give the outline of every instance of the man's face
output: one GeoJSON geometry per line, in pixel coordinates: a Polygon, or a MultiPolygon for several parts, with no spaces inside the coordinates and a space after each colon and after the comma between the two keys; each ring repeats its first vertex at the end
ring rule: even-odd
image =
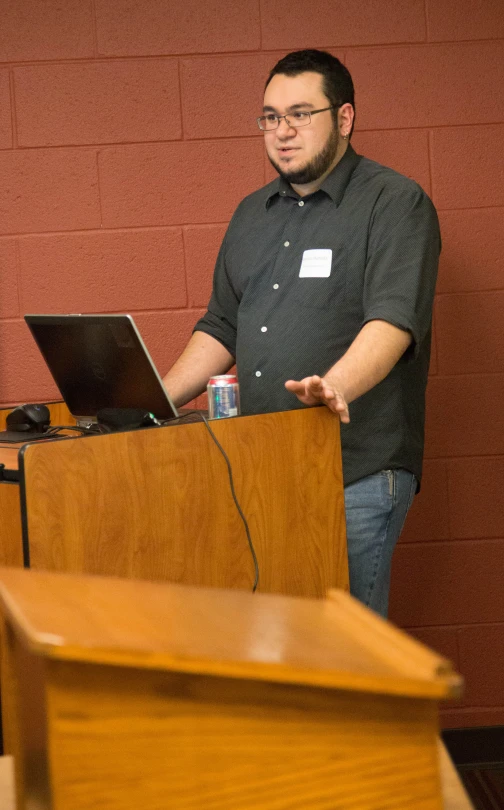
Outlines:
{"type": "MultiPolygon", "coordinates": [[[[294,185],[308,184],[317,180],[330,169],[335,161],[338,147],[338,131],[334,124],[331,109],[313,116],[310,124],[296,129],[288,126],[283,118],[280,122],[278,129],[264,132],[266,150],[270,161],[281,176],[294,185]]],[[[264,99],[264,112],[280,115],[295,111],[310,111],[327,107],[331,104],[322,91],[323,76],[314,72],[304,72],[294,77],[278,74],[273,77],[266,89],[264,99]]]]}

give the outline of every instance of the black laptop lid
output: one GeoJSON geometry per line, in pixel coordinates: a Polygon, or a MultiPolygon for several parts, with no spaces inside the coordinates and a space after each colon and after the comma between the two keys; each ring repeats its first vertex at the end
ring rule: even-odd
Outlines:
{"type": "Polygon", "coordinates": [[[127,315],[26,315],[25,319],[68,408],[75,418],[95,417],[101,408],[141,408],[153,413],[159,420],[177,416],[177,412],[162,382],[131,316],[127,315]]]}

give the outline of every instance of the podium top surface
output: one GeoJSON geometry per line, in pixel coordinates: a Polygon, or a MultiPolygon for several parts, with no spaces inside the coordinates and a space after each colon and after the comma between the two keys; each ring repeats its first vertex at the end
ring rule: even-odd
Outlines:
{"type": "Polygon", "coordinates": [[[343,591],[331,591],[327,599],[320,600],[111,578],[70,575],[2,568],[0,572],[0,606],[11,626],[33,652],[54,659],[212,675],[220,677],[259,680],[431,699],[459,696],[461,682],[450,663],[371,612],[343,591]]]}

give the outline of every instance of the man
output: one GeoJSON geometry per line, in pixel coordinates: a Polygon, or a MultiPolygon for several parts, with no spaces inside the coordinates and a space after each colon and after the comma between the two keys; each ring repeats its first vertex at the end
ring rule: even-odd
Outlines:
{"type": "Polygon", "coordinates": [[[431,315],[440,244],[437,216],[430,200],[415,182],[356,154],[349,143],[354,121],[354,94],[351,76],[339,60],[324,52],[309,50],[290,53],[273,68],[266,84],[263,113],[258,119],[269,159],[281,177],[243,200],[234,214],[221,247],[215,269],[213,293],[205,316],[197,323],[191,341],[164,381],[176,404],[181,405],[203,391],[209,376],[228,372],[236,358],[243,413],[267,412],[323,404],[339,415],[342,423],[342,445],[351,593],[386,617],[392,553],[421,476],[424,420],[424,399],[430,351],[431,315]]]}

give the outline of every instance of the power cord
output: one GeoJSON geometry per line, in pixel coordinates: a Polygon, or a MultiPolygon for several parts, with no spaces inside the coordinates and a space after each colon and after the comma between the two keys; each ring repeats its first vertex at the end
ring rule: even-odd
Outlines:
{"type": "MultiPolygon", "coordinates": [[[[44,434],[45,437],[55,437],[59,435],[61,431],[74,431],[79,433],[82,435],[99,435],[112,432],[108,427],[94,423],[86,427],[82,427],[74,425],[69,425],[51,426],[44,434]]],[[[61,435],[64,437],[65,433],[61,435]]]]}
{"type": "MultiPolygon", "coordinates": [[[[184,418],[198,416],[204,424],[212,439],[223,456],[227,466],[231,493],[238,512],[244,525],[245,531],[254,566],[255,575],[252,592],[256,591],[259,581],[259,569],[257,557],[251,537],[248,524],[237,498],[235,491],[231,465],[228,456],[209,425],[207,418],[201,411],[191,410],[179,416],[177,420],[183,420],[184,418]]],[[[162,424],[169,424],[171,420],[166,420],[162,424]]]]}

